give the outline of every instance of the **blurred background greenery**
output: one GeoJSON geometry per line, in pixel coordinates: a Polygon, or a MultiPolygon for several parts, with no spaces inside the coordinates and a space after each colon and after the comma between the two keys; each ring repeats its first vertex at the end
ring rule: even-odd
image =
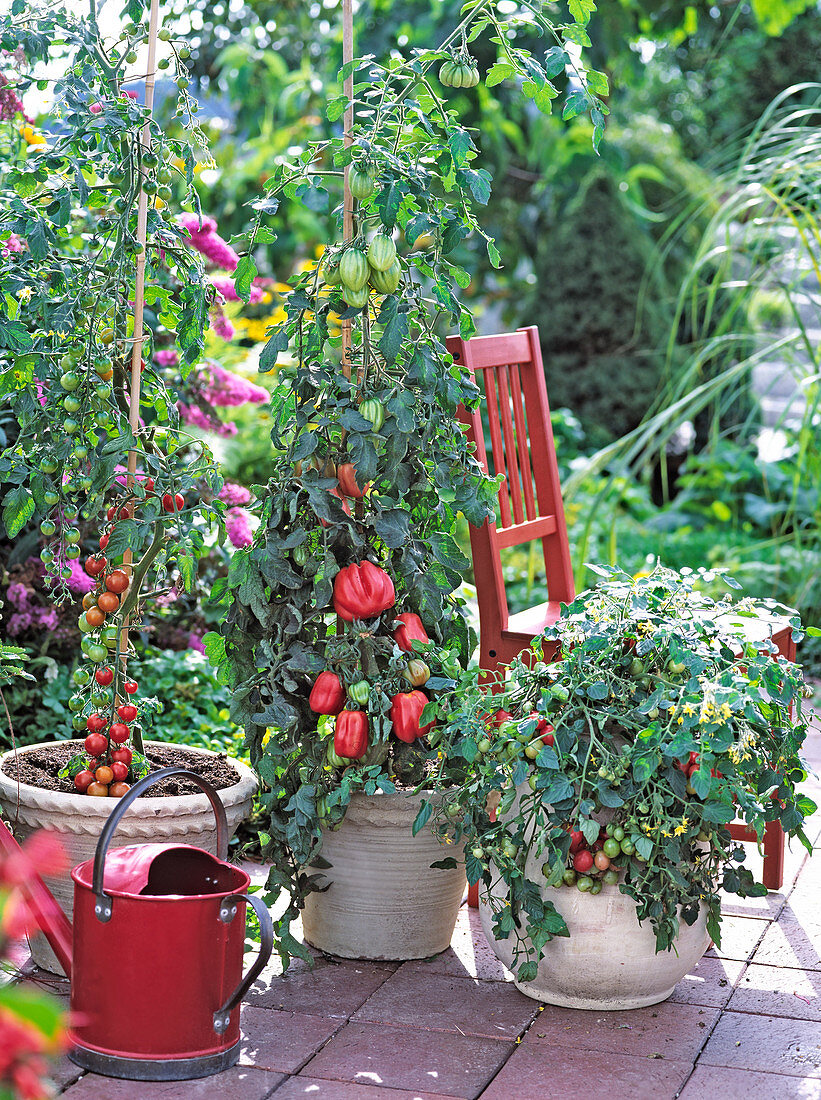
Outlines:
{"type": "MultiPolygon", "coordinates": [[[[592,63],[610,76],[612,113],[599,157],[593,153],[589,121],[542,117],[509,83],[452,93],[451,106],[474,128],[482,162],[495,182],[485,221],[502,254],[502,270],[489,269],[480,242],[465,241],[460,261],[474,276],[464,295],[481,333],[539,324],[578,587],[590,582],[585,562],[607,562],[637,573],[658,557],[668,566],[715,566],[730,570],[749,592],[797,605],[808,625],[821,625],[821,461],[817,444],[819,357],[821,353],[819,191],[821,10],[813,0],[758,0],[709,4],[676,0],[612,0],[600,4],[591,24],[592,63]]],[[[325,105],[339,90],[340,0],[173,0],[163,5],[166,25],[191,48],[191,77],[213,158],[197,168],[203,210],[238,248],[271,167],[342,124],[327,122],[325,105]]],[[[141,673],[163,704],[156,735],[230,745],[234,737],[220,688],[185,640],[208,626],[208,609],[180,600],[164,609],[141,673]]],[[[256,264],[266,280],[262,300],[247,307],[228,303],[234,341],[213,341],[224,365],[252,379],[267,326],[278,318],[284,285],[294,269],[313,262],[330,231],[330,214],[290,202],[269,219],[277,240],[259,247],[256,264]]],[[[361,0],[356,9],[357,53],[381,56],[434,43],[457,21],[462,0],[361,0]]],[[[15,727],[22,740],[69,734],[62,707],[68,694],[73,639],[50,634],[21,639],[44,666],[37,702],[26,684],[7,692],[15,727]]],[[[238,432],[218,442],[228,481],[264,486],[271,455],[269,414],[259,405],[231,411],[238,432]]],[[[541,600],[540,556],[519,549],[504,562],[511,611],[541,600]]],[[[19,579],[25,560],[18,547],[2,546],[4,586],[19,579]]],[[[807,640],[800,651],[810,673],[821,671],[818,640],[807,640]]],[[[170,129],[177,125],[160,81],[158,112],[170,129]]],[[[483,72],[495,61],[492,44],[475,45],[483,72]]],[[[213,576],[223,570],[227,551],[214,549],[213,576]]],[[[522,28],[522,45],[545,49],[522,28]]]]}

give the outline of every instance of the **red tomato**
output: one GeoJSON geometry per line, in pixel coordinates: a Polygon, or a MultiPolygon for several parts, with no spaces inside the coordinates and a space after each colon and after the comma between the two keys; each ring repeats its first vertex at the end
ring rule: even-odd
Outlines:
{"type": "Polygon", "coordinates": [[[128,767],[131,765],[133,757],[132,751],[126,747],[120,747],[110,753],[110,758],[112,762],[112,766],[116,763],[121,763],[128,767]]]}
{"type": "Polygon", "coordinates": [[[128,727],[122,723],[114,723],[110,728],[109,733],[110,739],[117,744],[121,744],[127,741],[130,735],[130,731],[128,727]]]}
{"type": "Polygon", "coordinates": [[[122,704],[117,709],[117,715],[126,723],[134,720],[137,716],[137,708],[131,704],[122,704]]]}
{"type": "Polygon", "coordinates": [[[594,861],[595,865],[598,870],[606,871],[610,867],[611,859],[602,851],[600,851],[595,854],[594,861]]]}
{"type": "Polygon", "coordinates": [[[111,769],[114,780],[120,782],[126,779],[129,771],[129,766],[120,761],[112,761],[111,769]]]}
{"type": "Polygon", "coordinates": [[[118,518],[125,520],[131,518],[131,512],[128,506],[121,506],[118,513],[118,518]]]}
{"type": "Polygon", "coordinates": [[[97,756],[104,752],[108,746],[108,742],[105,736],[98,732],[94,732],[89,734],[85,739],[84,746],[87,753],[92,756],[97,756]]]}
{"type": "Polygon", "coordinates": [[[85,793],[94,797],[106,797],[108,794],[108,787],[96,781],[90,783],[85,793]]]}
{"type": "Polygon", "coordinates": [[[129,585],[129,577],[123,570],[115,569],[105,578],[105,584],[108,591],[119,594],[125,592],[129,585]]]}
{"type": "Polygon", "coordinates": [[[135,694],[138,690],[138,685],[136,681],[130,680],[126,680],[123,686],[123,690],[128,694],[135,694]]]}
{"type": "Polygon", "coordinates": [[[95,770],[94,777],[97,782],[107,785],[111,783],[114,777],[112,769],[108,766],[102,765],[95,770]]]}
{"type": "Polygon", "coordinates": [[[576,852],[585,844],[584,834],[580,831],[574,829],[571,833],[571,842],[570,849],[571,853],[576,852]]]}
{"type": "Polygon", "coordinates": [[[109,591],[105,591],[98,596],[97,605],[102,612],[107,614],[112,613],[118,609],[120,602],[119,597],[113,592],[109,591]]]}
{"type": "Polygon", "coordinates": [[[88,787],[94,780],[94,775],[90,770],[86,769],[78,772],[74,779],[75,788],[82,793],[86,793],[88,787]]]}
{"type": "Polygon", "coordinates": [[[144,483],[144,487],[147,495],[153,492],[155,486],[155,482],[152,477],[148,477],[144,483]]]}
{"type": "Polygon", "coordinates": [[[99,541],[99,545],[101,550],[105,550],[109,542],[110,536],[107,532],[100,537],[99,541]]]}
{"type": "Polygon", "coordinates": [[[91,576],[96,576],[103,572],[107,565],[107,559],[102,556],[97,557],[93,556],[86,559],[85,566],[86,572],[91,576]]]}
{"type": "Polygon", "coordinates": [[[86,726],[90,733],[100,733],[107,725],[106,719],[101,715],[97,713],[94,713],[89,716],[86,722],[86,726]]]}
{"type": "Polygon", "coordinates": [[[117,506],[112,504],[107,511],[107,517],[109,521],[114,519],[117,511],[117,506]]]}
{"type": "Polygon", "coordinates": [[[168,513],[180,512],[184,507],[185,503],[184,498],[181,494],[177,493],[173,495],[167,492],[162,497],[163,510],[168,513]]]}
{"type": "Polygon", "coordinates": [[[123,796],[131,789],[129,784],[124,782],[113,782],[107,792],[110,797],[119,798],[123,796]]]}
{"type": "Polygon", "coordinates": [[[89,608],[86,612],[86,620],[92,627],[97,628],[101,626],[105,619],[105,612],[98,607],[89,608]]]}
{"type": "Polygon", "coordinates": [[[113,682],[114,676],[113,672],[111,668],[106,667],[97,670],[95,673],[95,678],[98,684],[102,686],[108,686],[113,682]]]}
{"type": "Polygon", "coordinates": [[[573,868],[578,872],[584,874],[593,868],[594,864],[594,857],[592,853],[586,850],[581,850],[576,853],[573,860],[573,868]]]}

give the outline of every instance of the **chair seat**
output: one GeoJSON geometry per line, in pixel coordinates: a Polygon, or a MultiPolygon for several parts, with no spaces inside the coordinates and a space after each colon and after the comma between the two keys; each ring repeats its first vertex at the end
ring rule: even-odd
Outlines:
{"type": "Polygon", "coordinates": [[[503,633],[527,635],[531,638],[540,634],[543,630],[552,625],[559,619],[561,611],[561,603],[557,601],[549,601],[509,616],[507,629],[503,633]]]}

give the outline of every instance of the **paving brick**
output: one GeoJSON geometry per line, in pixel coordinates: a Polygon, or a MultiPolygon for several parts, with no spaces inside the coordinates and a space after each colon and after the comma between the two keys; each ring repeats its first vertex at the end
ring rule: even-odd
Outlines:
{"type": "Polygon", "coordinates": [[[304,1069],[305,1075],[333,1081],[350,1081],[412,1091],[417,1089],[440,1096],[455,1096],[472,1100],[479,1095],[513,1050],[513,1045],[509,1040],[490,1039],[412,1028],[352,1022],[342,1028],[304,1069]]]}
{"type": "Polygon", "coordinates": [[[512,976],[495,955],[482,930],[477,910],[464,906],[460,909],[450,947],[445,951],[429,959],[403,965],[418,968],[421,972],[449,974],[455,977],[472,977],[487,981],[512,982],[512,976]]]}
{"type": "Polygon", "coordinates": [[[310,1015],[279,1011],[244,1005],[241,1011],[241,1030],[243,1039],[240,1058],[241,1064],[294,1074],[313,1055],[341,1024],[341,1020],[310,1015]]]}
{"type": "Polygon", "coordinates": [[[728,1005],[730,1011],[745,1012],[821,1022],[821,973],[753,964],[748,967],[733,993],[728,1005]]]}
{"type": "Polygon", "coordinates": [[[769,928],[771,922],[756,917],[725,916],[721,922],[721,948],[714,946],[706,953],[711,957],[718,957],[743,961],[751,956],[758,942],[769,928]]]}
{"type": "Polygon", "coordinates": [[[574,1050],[545,1039],[534,1038],[532,1029],[483,1094],[481,1100],[542,1100],[548,1097],[576,1098],[583,1095],[586,1100],[617,1100],[623,1098],[633,1100],[673,1100],[692,1068],[691,1062],[630,1056],[595,1050],[574,1050]]]}
{"type": "Polygon", "coordinates": [[[739,961],[717,958],[705,954],[692,971],[682,979],[675,988],[669,1000],[673,1002],[719,1007],[726,1005],[744,968],[745,964],[739,961]]]}
{"type": "Polygon", "coordinates": [[[681,1093],[680,1100],[767,1100],[821,1100],[821,1082],[776,1074],[705,1066],[699,1065],[681,1093]]]}
{"type": "Polygon", "coordinates": [[[525,1029],[538,1011],[538,1002],[525,996],[509,984],[482,982],[472,978],[429,973],[417,968],[403,966],[381,986],[353,1016],[357,1022],[371,1021],[450,1031],[479,1036],[514,1039],[525,1029]]]}
{"type": "Polygon", "coordinates": [[[300,1075],[288,1078],[277,1090],[273,1100],[340,1100],[462,1100],[462,1098],[444,1096],[437,1093],[400,1090],[372,1085],[365,1085],[352,1082],[332,1081],[300,1075]]]}
{"type": "Polygon", "coordinates": [[[271,1008],[320,1016],[346,1018],[356,1011],[379,986],[394,973],[394,969],[366,962],[343,963],[323,962],[313,970],[304,969],[273,978],[269,983],[254,986],[245,999],[247,1003],[259,1007],[271,1008]]]}
{"type": "Polygon", "coordinates": [[[771,925],[752,957],[752,961],[759,964],[816,971],[821,970],[821,955],[817,941],[799,919],[783,917],[777,924],[771,925]]]}
{"type": "Polygon", "coordinates": [[[283,1079],[283,1075],[249,1067],[235,1066],[225,1072],[196,1080],[176,1082],[153,1082],[127,1081],[88,1074],[62,1094],[65,1100],[265,1100],[283,1079]]]}
{"type": "Polygon", "coordinates": [[[60,1089],[64,1089],[78,1080],[86,1071],[74,1063],[65,1055],[50,1063],[49,1070],[49,1079],[60,1089]]]}
{"type": "Polygon", "coordinates": [[[816,1022],[732,1012],[725,1012],[710,1038],[700,1059],[700,1064],[764,1071],[798,1077],[821,1078],[821,1029],[816,1022]]]}
{"type": "Polygon", "coordinates": [[[527,1038],[544,1038],[565,1048],[602,1051],[648,1058],[659,1055],[666,1059],[693,1062],[719,1016],[719,1009],[667,1001],[657,1005],[639,1009],[609,1012],[566,1009],[546,1005],[530,1029],[527,1038]]]}

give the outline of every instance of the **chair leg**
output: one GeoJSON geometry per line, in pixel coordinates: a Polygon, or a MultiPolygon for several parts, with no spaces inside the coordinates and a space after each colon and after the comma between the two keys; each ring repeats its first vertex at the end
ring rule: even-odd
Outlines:
{"type": "Polygon", "coordinates": [[[784,864],[785,840],[782,825],[777,821],[772,821],[766,824],[763,843],[764,858],[762,880],[764,886],[769,890],[779,890],[783,884],[784,864]]]}

